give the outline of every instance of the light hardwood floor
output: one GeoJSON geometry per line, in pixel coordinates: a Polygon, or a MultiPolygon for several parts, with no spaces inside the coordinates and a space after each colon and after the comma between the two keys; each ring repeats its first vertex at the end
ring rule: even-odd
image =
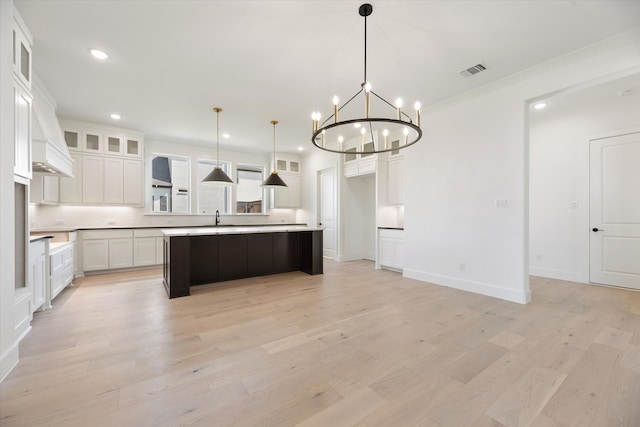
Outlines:
{"type": "Polygon", "coordinates": [[[55,301],[54,309],[36,314],[31,333],[22,341],[20,364],[0,386],[0,426],[228,426],[502,426],[640,426],[640,293],[563,281],[532,278],[533,303],[521,305],[403,278],[397,273],[374,270],[372,263],[364,261],[339,263],[325,261],[325,275],[309,276],[300,272],[194,287],[190,297],[168,300],[158,270],[77,278],[75,286],[64,291],[55,301]]]}

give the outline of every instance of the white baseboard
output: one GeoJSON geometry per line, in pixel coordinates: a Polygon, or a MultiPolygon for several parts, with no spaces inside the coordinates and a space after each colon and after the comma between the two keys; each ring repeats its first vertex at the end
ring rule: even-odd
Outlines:
{"type": "Polygon", "coordinates": [[[525,291],[521,291],[506,289],[489,284],[474,281],[464,280],[457,278],[429,273],[405,268],[403,271],[403,276],[409,278],[422,281],[457,289],[470,292],[493,297],[522,304],[530,303],[531,299],[531,294],[530,290],[525,291]]]}
{"type": "Polygon", "coordinates": [[[530,267],[529,271],[530,275],[561,280],[584,283],[585,281],[581,276],[580,272],[573,272],[569,271],[557,270],[545,268],[538,268],[530,267]]]}
{"type": "Polygon", "coordinates": [[[0,383],[4,380],[15,367],[18,363],[19,359],[19,341],[17,341],[5,352],[4,352],[0,358],[0,383]]]}

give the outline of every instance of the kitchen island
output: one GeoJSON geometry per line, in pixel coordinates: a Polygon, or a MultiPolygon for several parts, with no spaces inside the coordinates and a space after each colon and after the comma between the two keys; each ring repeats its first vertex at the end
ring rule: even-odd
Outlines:
{"type": "Polygon", "coordinates": [[[322,249],[322,229],[298,225],[291,226],[231,227],[227,226],[165,229],[163,233],[163,275],[165,289],[169,298],[181,297],[190,295],[190,286],[300,270],[311,275],[323,274],[322,249]]]}

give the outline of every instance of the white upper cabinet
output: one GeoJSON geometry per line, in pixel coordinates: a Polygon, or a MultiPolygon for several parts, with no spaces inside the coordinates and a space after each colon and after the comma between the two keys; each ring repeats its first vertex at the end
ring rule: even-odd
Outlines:
{"type": "Polygon", "coordinates": [[[32,82],[32,47],[31,36],[26,26],[18,14],[14,10],[13,46],[13,68],[15,77],[24,87],[27,91],[31,92],[32,82]]]}
{"type": "Polygon", "coordinates": [[[119,156],[123,154],[124,148],[123,137],[115,135],[106,134],[105,138],[106,142],[104,148],[104,154],[119,156]]]}
{"type": "Polygon", "coordinates": [[[103,152],[103,138],[102,134],[92,131],[84,131],[82,134],[82,141],[83,145],[82,147],[83,151],[95,154],[103,152]]]}

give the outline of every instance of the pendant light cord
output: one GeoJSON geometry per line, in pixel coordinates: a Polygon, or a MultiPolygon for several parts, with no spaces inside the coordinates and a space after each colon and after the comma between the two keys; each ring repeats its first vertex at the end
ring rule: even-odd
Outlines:
{"type": "Polygon", "coordinates": [[[276,152],[275,148],[276,134],[276,124],[278,124],[278,121],[274,120],[270,121],[273,125],[273,173],[277,173],[276,170],[276,152]]]}
{"type": "Polygon", "coordinates": [[[219,163],[219,115],[222,110],[222,109],[218,107],[214,107],[213,110],[216,114],[216,163],[215,168],[219,168],[220,167],[219,163]]]}

